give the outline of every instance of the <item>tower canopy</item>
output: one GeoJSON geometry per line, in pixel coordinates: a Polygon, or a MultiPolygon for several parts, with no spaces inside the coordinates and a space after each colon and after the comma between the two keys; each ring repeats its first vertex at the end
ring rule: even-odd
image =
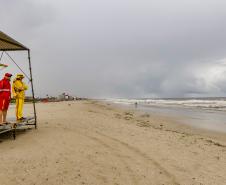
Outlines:
{"type": "Polygon", "coordinates": [[[0,51],[7,51],[22,50],[30,50],[27,47],[15,40],[1,31],[0,32],[0,51]]]}

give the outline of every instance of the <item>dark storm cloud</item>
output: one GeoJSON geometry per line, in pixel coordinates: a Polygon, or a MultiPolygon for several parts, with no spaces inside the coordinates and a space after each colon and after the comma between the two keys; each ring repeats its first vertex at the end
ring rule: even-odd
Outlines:
{"type": "Polygon", "coordinates": [[[98,97],[144,97],[209,96],[223,96],[226,91],[225,82],[226,64],[226,38],[224,34],[226,30],[226,2],[222,0],[174,0],[170,1],[162,0],[139,1],[129,0],[94,0],[38,1],[12,1],[1,1],[0,16],[4,18],[1,21],[1,29],[11,34],[31,47],[33,59],[37,91],[39,95],[51,94],[55,95],[64,91],[81,96],[98,97]]]}

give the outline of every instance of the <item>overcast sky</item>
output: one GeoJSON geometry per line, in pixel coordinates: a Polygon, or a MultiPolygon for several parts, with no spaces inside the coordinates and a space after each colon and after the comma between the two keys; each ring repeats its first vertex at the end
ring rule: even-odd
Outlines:
{"type": "MultiPolygon", "coordinates": [[[[36,96],[57,95],[64,92],[83,97],[97,97],[101,98],[108,97],[176,97],[209,96],[226,96],[226,0],[220,0],[66,0],[62,1],[52,0],[0,0],[0,30],[6,33],[31,49],[36,96]]],[[[26,52],[19,52],[19,54],[11,54],[22,67],[26,67],[26,52]]],[[[10,64],[11,68],[1,71],[2,73],[11,70],[16,73],[16,69],[10,64]]],[[[9,63],[6,57],[3,57],[4,63],[9,63]]]]}

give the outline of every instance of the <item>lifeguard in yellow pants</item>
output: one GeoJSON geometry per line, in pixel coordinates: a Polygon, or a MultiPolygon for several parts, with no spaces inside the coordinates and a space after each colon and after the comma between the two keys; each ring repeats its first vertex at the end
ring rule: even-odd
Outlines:
{"type": "Polygon", "coordinates": [[[22,74],[17,74],[16,79],[15,78],[13,82],[12,89],[13,95],[16,100],[16,116],[17,120],[21,120],[26,119],[23,116],[23,107],[25,96],[25,92],[28,88],[26,84],[22,81],[24,77],[24,75],[22,74]]]}

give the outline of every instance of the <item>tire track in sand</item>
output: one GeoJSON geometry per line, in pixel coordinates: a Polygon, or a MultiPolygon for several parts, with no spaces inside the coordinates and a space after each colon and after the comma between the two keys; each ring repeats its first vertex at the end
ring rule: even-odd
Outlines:
{"type": "MultiPolygon", "coordinates": [[[[123,164],[125,170],[131,179],[133,185],[138,185],[140,181],[139,175],[138,177],[136,170],[134,172],[133,167],[134,161],[139,160],[143,162],[139,165],[141,169],[145,166],[148,168],[154,168],[153,172],[154,171],[160,172],[160,174],[157,174],[169,180],[164,184],[171,185],[179,185],[174,175],[169,172],[158,162],[145,153],[127,143],[120,140],[101,133],[100,132],[81,127],[78,128],[80,129],[70,129],[64,128],[64,130],[75,132],[90,139],[90,140],[94,141],[102,146],[107,150],[111,152],[116,159],[123,164]],[[128,156],[123,156],[123,154],[125,154],[128,156]],[[133,156],[135,155],[136,157],[133,156]]],[[[158,183],[159,183],[166,180],[164,180],[160,179],[158,183]]],[[[163,184],[165,183],[160,183],[163,184]]]]}
{"type": "Polygon", "coordinates": [[[70,129],[70,131],[79,133],[80,134],[98,143],[104,147],[112,153],[116,157],[118,161],[121,161],[124,165],[124,167],[127,172],[132,179],[134,185],[140,184],[139,183],[139,179],[136,178],[136,174],[128,164],[133,164],[136,159],[136,158],[133,157],[133,154],[143,161],[141,168],[144,166],[153,167],[154,165],[155,170],[160,172],[162,176],[165,176],[168,180],[167,185],[181,185],[177,181],[174,175],[167,171],[162,165],[152,158],[138,149],[118,139],[108,136],[97,131],[94,132],[92,129],[91,133],[92,135],[88,134],[87,135],[87,131],[91,132],[90,131],[81,127],[80,127],[78,132],[78,129],[70,129]],[[126,153],[126,157],[122,155],[122,153],[126,153]],[[124,160],[130,160],[129,163],[124,160]],[[117,151],[120,147],[121,150],[117,151]],[[84,130],[86,132],[84,132],[80,130],[84,130]],[[125,152],[126,149],[129,152],[125,152]],[[94,134],[95,134],[97,135],[95,137],[94,134]],[[124,152],[122,151],[124,148],[124,152]]]}
{"type": "MultiPolygon", "coordinates": [[[[94,136],[86,136],[94,140],[107,148],[112,152],[119,158],[121,158],[119,160],[123,161],[124,164],[127,168],[129,165],[127,164],[133,164],[135,161],[134,157],[128,156],[126,156],[126,157],[121,154],[122,152],[121,150],[119,151],[116,150],[119,148],[126,150],[125,149],[133,154],[135,154],[139,159],[143,160],[142,166],[149,166],[150,164],[154,166],[156,168],[166,177],[170,180],[170,185],[179,185],[174,175],[169,172],[156,161],[146,154],[142,152],[138,149],[126,143],[115,138],[113,138],[111,137],[98,132],[94,132],[98,135],[105,138],[106,139],[102,139],[94,136]],[[125,159],[130,160],[130,162],[129,163],[125,161],[125,159]],[[118,145],[121,145],[121,147],[118,147],[118,145]],[[109,141],[111,142],[107,142],[107,140],[109,141]]],[[[132,173],[132,176],[136,176],[136,172],[133,172],[132,168],[130,166],[128,169],[128,170],[131,175],[132,173]]],[[[138,184],[138,180],[134,177],[133,178],[135,183],[138,184]]],[[[127,153],[126,153],[127,155],[129,154],[127,153]]]]}
{"type": "MultiPolygon", "coordinates": [[[[123,156],[120,155],[120,153],[118,153],[109,145],[105,142],[104,142],[100,139],[94,136],[87,134],[87,130],[82,127],[79,127],[79,129],[73,129],[65,127],[58,127],[59,130],[63,130],[69,132],[72,134],[76,132],[77,134],[83,136],[81,137],[85,137],[91,141],[96,143],[105,149],[101,151],[108,152],[111,154],[111,159],[114,158],[120,164],[122,164],[121,169],[122,170],[118,172],[122,174],[125,179],[125,176],[128,177],[129,182],[126,184],[135,185],[139,185],[139,184],[136,178],[136,175],[130,167],[124,159],[123,161],[123,156]],[[80,131],[83,130],[85,131],[80,131]]],[[[95,165],[103,168],[104,170],[104,166],[90,158],[88,158],[89,161],[95,165]]],[[[96,174],[95,176],[104,183],[106,184],[107,182],[107,180],[99,175],[100,174],[96,174]]],[[[114,183],[117,184],[119,183],[114,183]]]]}
{"type": "Polygon", "coordinates": [[[134,185],[138,185],[138,181],[136,177],[136,175],[132,169],[127,162],[122,158],[125,158],[121,155],[113,148],[109,145],[104,142],[100,139],[96,137],[92,136],[87,136],[86,134],[86,138],[87,137],[93,141],[94,141],[103,146],[109,151],[110,151],[112,155],[113,154],[116,159],[123,164],[124,168],[124,169],[129,176],[131,180],[134,185]]]}

